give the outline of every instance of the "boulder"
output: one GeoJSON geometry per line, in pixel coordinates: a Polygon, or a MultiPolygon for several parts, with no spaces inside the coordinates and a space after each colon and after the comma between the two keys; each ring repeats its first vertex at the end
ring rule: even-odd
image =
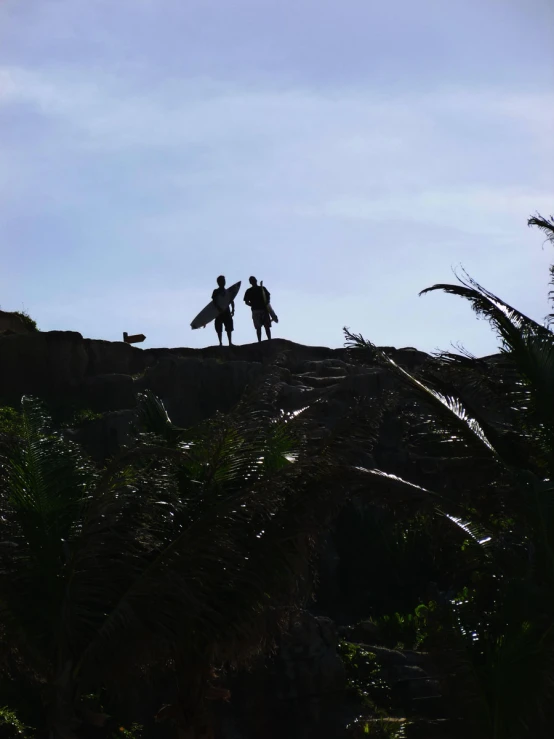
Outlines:
{"type": "Polygon", "coordinates": [[[346,677],[345,668],[336,650],[338,641],[337,631],[333,622],[328,618],[315,616],[304,610],[299,615],[288,634],[283,637],[278,655],[273,664],[272,671],[277,696],[283,699],[299,698],[303,696],[321,696],[327,693],[335,693],[344,689],[346,677]]]}
{"type": "Polygon", "coordinates": [[[135,375],[143,372],[149,363],[147,354],[139,348],[123,342],[114,342],[86,339],[84,343],[88,357],[87,372],[88,376],[113,374],[128,375],[135,375]]]}
{"type": "Polygon", "coordinates": [[[337,634],[334,624],[330,619],[317,617],[306,611],[301,611],[287,634],[280,639],[278,650],[274,658],[261,661],[250,674],[243,674],[232,688],[233,706],[236,718],[235,730],[240,730],[239,736],[250,739],[261,737],[265,739],[280,739],[285,736],[294,739],[335,739],[343,734],[344,726],[355,717],[356,706],[345,706],[346,673],[342,661],[337,653],[337,634]]]}
{"type": "Polygon", "coordinates": [[[0,395],[2,402],[17,403],[23,394],[31,394],[47,399],[58,396],[79,383],[86,375],[88,364],[88,357],[82,337],[78,332],[36,332],[25,334],[16,334],[0,337],[0,395]]]}
{"type": "Polygon", "coordinates": [[[93,411],[102,413],[103,412],[131,409],[136,405],[136,393],[133,379],[130,375],[120,374],[110,374],[85,378],[79,387],[77,394],[80,404],[93,411]]]}

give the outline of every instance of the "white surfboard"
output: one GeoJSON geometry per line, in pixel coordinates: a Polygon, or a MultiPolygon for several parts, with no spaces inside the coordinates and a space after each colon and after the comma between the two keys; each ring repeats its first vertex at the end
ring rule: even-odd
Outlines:
{"type": "Polygon", "coordinates": [[[230,304],[234,300],[240,289],[241,283],[240,281],[228,287],[225,294],[217,298],[217,305],[212,301],[207,305],[203,309],[193,320],[190,325],[192,329],[196,329],[204,327],[218,316],[220,312],[224,311],[230,304]]]}
{"type": "MultiPolygon", "coordinates": [[[[278,323],[278,318],[273,309],[270,303],[266,301],[265,296],[265,291],[262,290],[262,293],[266,307],[267,310],[273,322],[278,323]]],[[[260,285],[263,289],[263,281],[261,281],[260,285]]]]}

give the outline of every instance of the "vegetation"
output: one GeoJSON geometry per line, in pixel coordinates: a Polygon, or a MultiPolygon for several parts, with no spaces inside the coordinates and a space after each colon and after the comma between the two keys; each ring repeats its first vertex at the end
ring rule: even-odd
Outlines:
{"type": "MultiPolygon", "coordinates": [[[[407,392],[403,418],[412,456],[434,462],[439,473],[427,476],[436,486],[422,486],[420,475],[411,480],[375,469],[366,471],[387,495],[393,490],[415,495],[435,509],[437,515],[456,521],[469,534],[461,555],[471,547],[474,563],[463,588],[442,602],[435,615],[434,643],[444,660],[449,659],[457,690],[457,713],[470,722],[473,736],[503,738],[548,735],[553,720],[554,672],[554,519],[553,493],[554,463],[554,334],[545,326],[529,318],[465,275],[457,284],[437,284],[422,292],[443,291],[469,300],[476,313],[487,318],[501,340],[500,355],[482,360],[467,354],[441,353],[416,373],[409,373],[364,338],[347,333],[348,342],[362,361],[376,361],[393,372],[407,392]],[[417,413],[410,401],[417,401],[417,413]]],[[[534,217],[529,224],[540,226],[553,241],[554,221],[534,217]]]]}
{"type": "Polygon", "coordinates": [[[347,690],[351,691],[360,701],[361,705],[374,711],[378,714],[386,715],[386,711],[391,710],[390,688],[380,675],[380,666],[377,661],[376,655],[363,646],[345,641],[341,641],[338,650],[346,669],[347,679],[347,690]]]}
{"type": "Polygon", "coordinates": [[[27,312],[23,311],[15,311],[14,314],[20,317],[27,329],[31,331],[35,332],[39,330],[37,326],[36,322],[27,312]]]}
{"type": "MultiPolygon", "coordinates": [[[[288,416],[275,403],[272,376],[230,414],[217,416],[192,430],[173,425],[162,403],[148,392],[140,398],[137,443],[100,467],[79,446],[67,440],[39,401],[26,396],[18,409],[0,408],[0,696],[0,735],[75,737],[148,736],[146,705],[158,695],[157,721],[168,720],[181,738],[211,737],[213,699],[230,697],[225,675],[268,652],[294,612],[313,598],[322,537],[334,525],[333,540],[340,557],[342,597],[336,619],[346,608],[351,621],[368,619],[376,639],[387,648],[426,649],[440,675],[453,727],[477,739],[523,739],[550,735],[554,712],[554,333],[549,329],[554,310],[544,325],[529,318],[464,274],[457,284],[436,284],[422,292],[442,291],[468,300],[477,314],[488,320],[500,339],[500,354],[480,360],[467,352],[438,354],[411,372],[362,336],[345,332],[352,361],[388,373],[395,382],[376,399],[355,398],[345,418],[327,435],[318,426],[317,406],[288,416]],[[379,434],[392,430],[399,450],[394,463],[378,444],[379,434]]],[[[347,672],[347,695],[365,710],[350,726],[351,736],[409,736],[409,723],[392,716],[392,694],[370,647],[343,640],[338,647],[347,672]]],[[[554,219],[530,218],[554,245],[554,219]]],[[[91,412],[81,410],[72,423],[96,418],[91,412]]]]}
{"type": "Polygon", "coordinates": [[[21,722],[13,711],[4,706],[5,707],[0,707],[0,732],[2,736],[24,739],[28,737],[32,736],[32,730],[21,722]]]}
{"type": "Polygon", "coordinates": [[[0,634],[6,690],[13,695],[25,691],[24,711],[33,706],[32,725],[47,727],[56,736],[68,736],[87,725],[103,725],[107,719],[84,704],[84,696],[105,688],[125,702],[137,699],[136,675],[155,680],[170,672],[176,686],[163,713],[192,736],[201,736],[209,722],[206,707],[217,667],[243,665],[268,646],[290,612],[310,594],[316,539],[345,497],[342,484],[324,447],[310,452],[304,438],[302,420],[241,407],[229,417],[215,419],[192,432],[173,427],[160,401],[147,394],[142,401],[142,418],[148,430],[133,451],[123,453],[103,470],[96,469],[79,447],[65,440],[53,427],[39,401],[23,398],[19,428],[5,430],[0,440],[0,518],[4,528],[0,549],[0,634]]]}

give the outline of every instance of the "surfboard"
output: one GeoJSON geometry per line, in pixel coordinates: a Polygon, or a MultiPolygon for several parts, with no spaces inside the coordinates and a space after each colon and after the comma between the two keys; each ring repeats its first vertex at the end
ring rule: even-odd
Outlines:
{"type": "Polygon", "coordinates": [[[193,320],[190,325],[192,329],[196,329],[204,327],[218,316],[220,312],[224,311],[235,298],[240,289],[241,283],[240,281],[228,287],[225,294],[217,298],[217,305],[212,301],[202,309],[198,315],[193,320]]]}
{"type": "MultiPolygon", "coordinates": [[[[273,309],[270,303],[267,302],[265,295],[265,291],[263,290],[262,289],[262,293],[265,305],[268,312],[272,320],[276,323],[278,323],[278,318],[273,309]]],[[[263,289],[263,281],[261,281],[260,285],[263,289]]]]}

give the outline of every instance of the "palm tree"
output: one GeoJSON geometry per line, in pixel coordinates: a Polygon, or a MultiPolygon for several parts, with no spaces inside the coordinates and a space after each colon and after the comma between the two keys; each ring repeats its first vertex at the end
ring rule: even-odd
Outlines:
{"type": "Polygon", "coordinates": [[[293,610],[310,594],[318,538],[347,496],[343,477],[328,451],[329,441],[309,445],[306,434],[307,413],[291,417],[268,410],[256,411],[246,403],[229,416],[219,417],[192,431],[175,428],[159,400],[147,394],[141,402],[141,418],[147,429],[134,449],[123,452],[103,470],[96,469],[79,448],[56,432],[39,401],[23,398],[19,428],[0,435],[0,520],[4,531],[0,543],[0,639],[3,657],[0,667],[4,674],[21,680],[39,696],[44,722],[52,737],[74,737],[86,720],[98,723],[104,720],[86,709],[82,697],[103,687],[133,693],[138,674],[170,672],[177,679],[177,699],[160,714],[174,719],[185,736],[209,736],[206,700],[219,692],[211,687],[215,667],[242,665],[268,647],[293,610]]]}
{"type": "MultiPolygon", "coordinates": [[[[528,219],[528,226],[534,226],[540,229],[545,236],[547,241],[554,245],[554,216],[551,215],[549,218],[545,218],[538,214],[528,219]]],[[[549,270],[551,279],[550,282],[551,287],[554,287],[554,265],[551,265],[549,270]]],[[[549,291],[549,299],[554,302],[554,290],[549,291]]],[[[554,314],[550,313],[547,317],[550,324],[554,318],[554,314]]]]}
{"type": "MultiPolygon", "coordinates": [[[[554,336],[549,328],[529,318],[464,274],[457,284],[438,284],[424,290],[422,294],[439,290],[468,300],[477,314],[487,319],[500,339],[500,355],[479,360],[466,352],[438,354],[417,372],[410,373],[396,364],[393,359],[361,336],[346,332],[347,341],[359,361],[377,362],[394,373],[404,390],[402,412],[413,457],[426,457],[437,462],[436,487],[423,487],[420,479],[397,478],[389,471],[367,470],[374,492],[377,484],[388,495],[392,491],[417,494],[420,504],[430,504],[436,511],[463,526],[482,552],[481,561],[460,598],[452,599],[444,614],[442,648],[459,649],[461,644],[473,705],[465,711],[478,719],[472,733],[497,739],[530,736],[546,736],[553,718],[551,706],[554,688],[554,336]]],[[[528,220],[554,240],[554,221],[537,216],[528,220]]]]}

